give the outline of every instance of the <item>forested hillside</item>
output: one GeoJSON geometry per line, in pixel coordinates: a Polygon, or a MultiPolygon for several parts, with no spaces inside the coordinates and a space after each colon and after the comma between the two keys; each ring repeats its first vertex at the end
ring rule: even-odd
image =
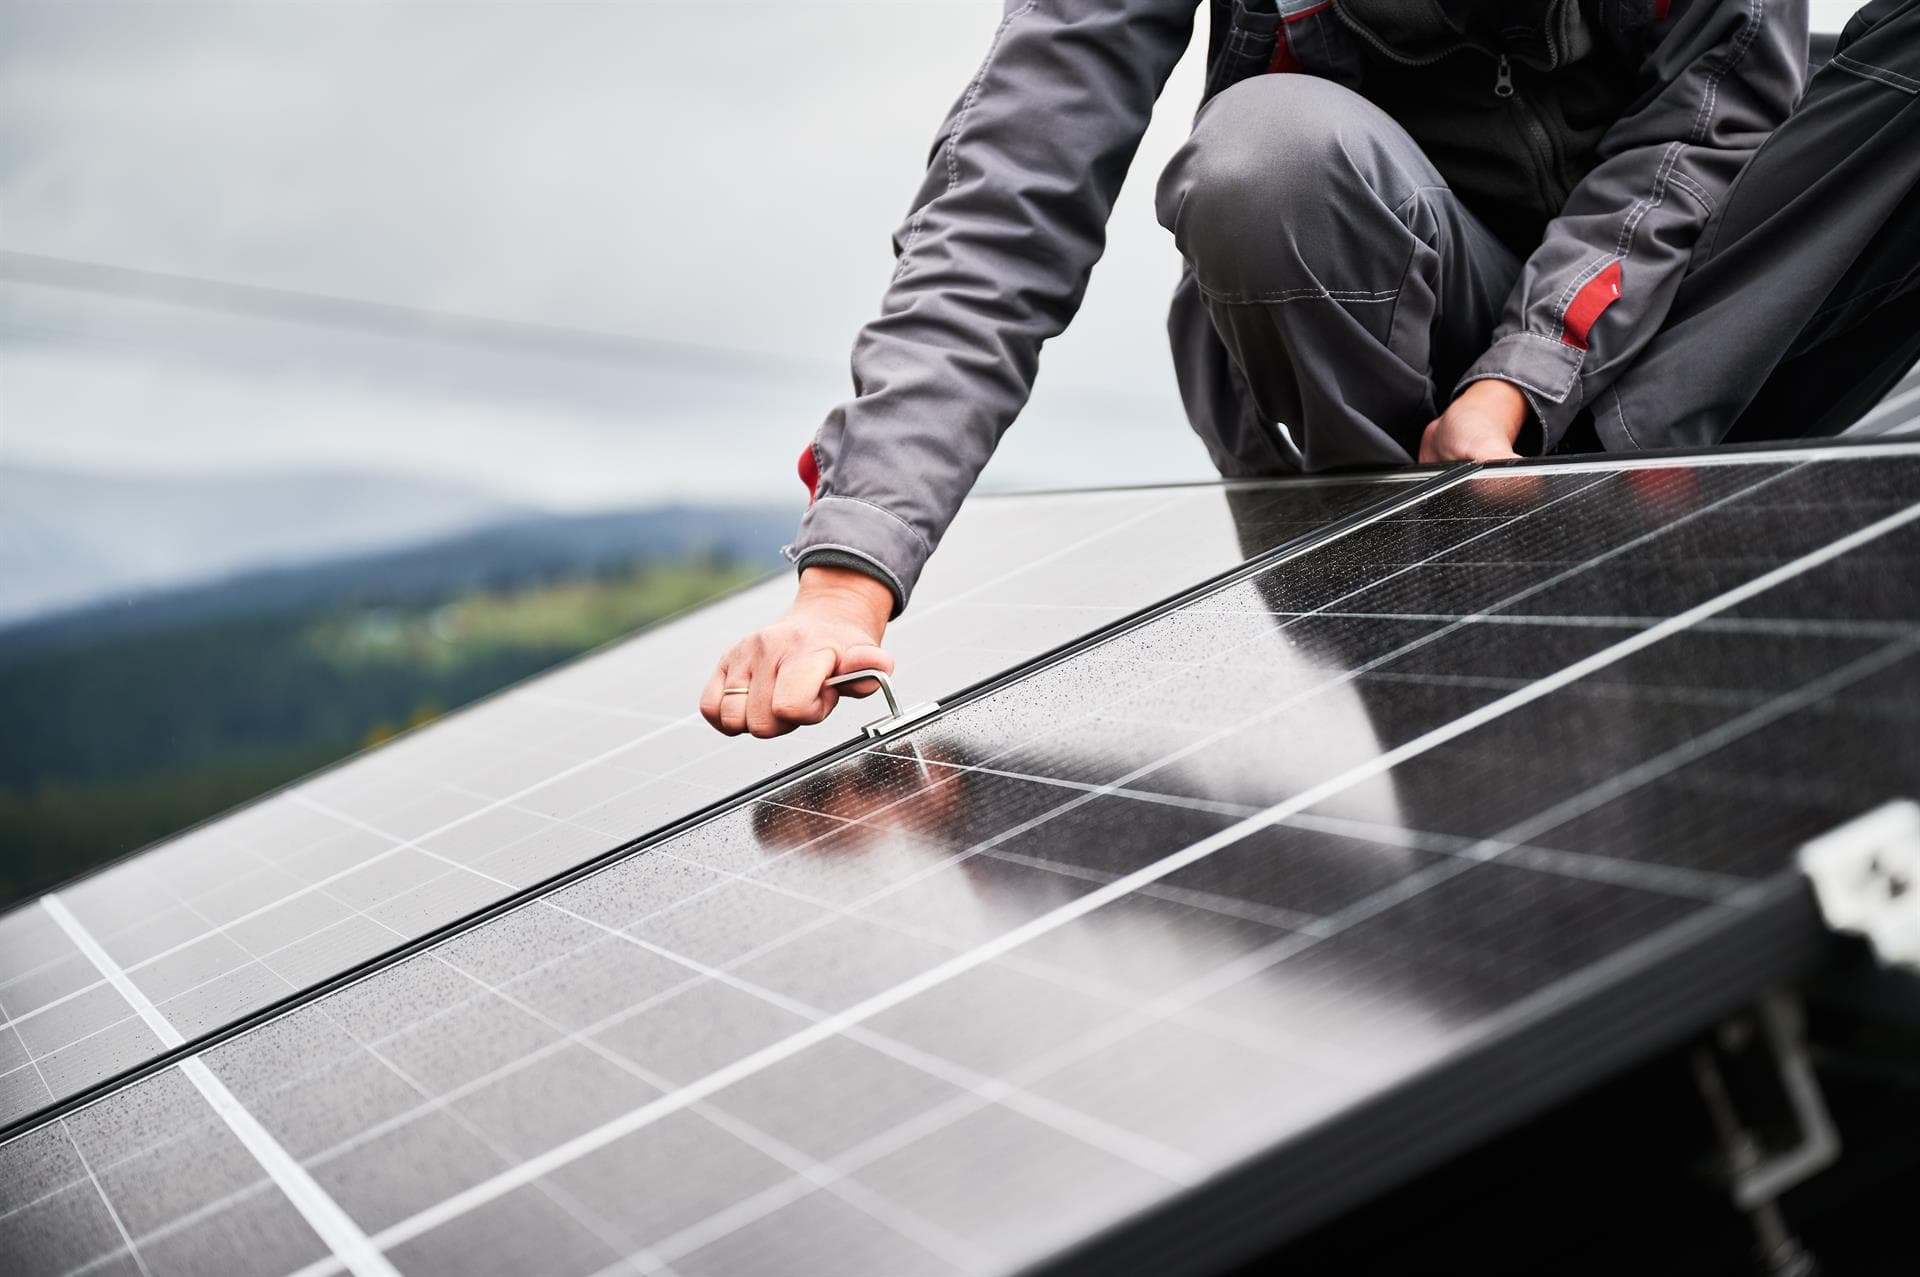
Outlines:
{"type": "Polygon", "coordinates": [[[30,894],[533,673],[760,576],[778,561],[765,551],[752,559],[736,552],[746,536],[718,538],[725,548],[664,556],[630,551],[636,540],[602,524],[585,537],[530,525],[517,535],[500,530],[397,556],[260,575],[0,634],[0,698],[9,730],[0,736],[0,895],[9,900],[30,894]]]}

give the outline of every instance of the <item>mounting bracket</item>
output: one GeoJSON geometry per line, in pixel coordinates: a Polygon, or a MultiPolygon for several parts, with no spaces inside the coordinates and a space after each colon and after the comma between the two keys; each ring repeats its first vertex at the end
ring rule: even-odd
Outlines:
{"type": "Polygon", "coordinates": [[[1864,935],[1882,964],[1920,970],[1920,803],[1905,799],[1889,802],[1805,844],[1798,853],[1799,865],[1812,883],[1824,920],[1835,930],[1864,935]]]}
{"type": "MultiPolygon", "coordinates": [[[[1776,1277],[1810,1277],[1816,1268],[1811,1257],[1792,1234],[1777,1204],[1779,1196],[1835,1163],[1841,1152],[1840,1140],[1805,1049],[1803,1015],[1796,999],[1777,992],[1767,995],[1753,1011],[1724,1021],[1711,1044],[1696,1048],[1693,1057],[1695,1081],[1722,1148],[1732,1201],[1752,1220],[1762,1260],[1776,1277]],[[1771,1073],[1776,1095],[1785,1100],[1785,1115],[1791,1118],[1793,1141],[1788,1147],[1769,1146],[1751,1117],[1741,1114],[1728,1081],[1728,1069],[1751,1068],[1754,1063],[1771,1073]]],[[[1762,1108],[1774,1108],[1775,1101],[1762,1101],[1762,1108]]]]}

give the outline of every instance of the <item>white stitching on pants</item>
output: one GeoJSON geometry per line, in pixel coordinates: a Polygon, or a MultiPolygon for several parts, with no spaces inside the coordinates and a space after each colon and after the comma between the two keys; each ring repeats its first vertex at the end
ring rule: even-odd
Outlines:
{"type": "MultiPolygon", "coordinates": [[[[1360,290],[1336,290],[1318,286],[1302,287],[1255,294],[1214,290],[1194,276],[1196,284],[1205,299],[1225,305],[1268,303],[1285,303],[1300,300],[1327,300],[1357,304],[1373,304],[1396,301],[1404,290],[1404,279],[1410,270],[1402,270],[1403,284],[1394,288],[1374,291],[1360,290]]],[[[1409,233],[1416,245],[1423,242],[1408,223],[1407,210],[1426,193],[1436,191],[1450,197],[1454,193],[1444,185],[1423,184],[1414,187],[1392,210],[1394,216],[1409,233]]]]}
{"type": "MultiPolygon", "coordinates": [[[[1402,269],[1402,285],[1396,292],[1393,311],[1388,316],[1383,344],[1392,354],[1398,322],[1398,301],[1404,294],[1406,281],[1413,272],[1418,252],[1423,246],[1439,260],[1439,251],[1435,244],[1429,242],[1416,230],[1408,214],[1417,206],[1425,211],[1437,239],[1439,234],[1440,218],[1429,203],[1421,198],[1427,190],[1438,190],[1449,196],[1453,193],[1446,187],[1416,186],[1395,209],[1395,216],[1409,232],[1410,243],[1406,262],[1402,269]]],[[[1434,383],[1431,320],[1439,314],[1437,305],[1430,317],[1425,363],[1429,384],[1434,383]]],[[[1436,294],[1440,291],[1436,285],[1433,290],[1436,294]]]]}
{"type": "Polygon", "coordinates": [[[1831,64],[1861,77],[1882,83],[1908,94],[1920,94],[1920,81],[1883,67],[1862,62],[1841,51],[1833,56],[1831,64]]]}
{"type": "Polygon", "coordinates": [[[1201,292],[1208,300],[1228,305],[1271,303],[1283,303],[1301,300],[1326,300],[1364,304],[1373,304],[1392,300],[1399,295],[1399,289],[1371,292],[1352,290],[1332,290],[1315,287],[1296,288],[1273,293],[1249,294],[1217,292],[1196,281],[1201,292]]]}
{"type": "Polygon", "coordinates": [[[1617,391],[1610,388],[1609,392],[1613,401],[1614,413],[1623,434],[1636,450],[1642,447],[1633,433],[1624,414],[1624,401],[1617,391]]]}

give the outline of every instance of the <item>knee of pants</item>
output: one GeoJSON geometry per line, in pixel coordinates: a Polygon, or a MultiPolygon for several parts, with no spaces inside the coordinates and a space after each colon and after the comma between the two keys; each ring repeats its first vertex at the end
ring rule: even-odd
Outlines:
{"type": "Polygon", "coordinates": [[[1244,288],[1275,290],[1341,276],[1363,264],[1354,256],[1406,257],[1396,244],[1365,233],[1378,225],[1381,214],[1398,225],[1394,210],[1420,185],[1443,182],[1409,136],[1381,110],[1338,84],[1297,73],[1254,76],[1219,93],[1202,111],[1191,134],[1164,171],[1156,193],[1156,211],[1210,294],[1232,293],[1244,288]]]}

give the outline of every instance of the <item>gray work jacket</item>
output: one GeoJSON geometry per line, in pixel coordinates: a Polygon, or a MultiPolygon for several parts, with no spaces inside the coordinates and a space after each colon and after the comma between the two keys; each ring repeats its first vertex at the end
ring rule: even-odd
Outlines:
{"type": "MultiPolygon", "coordinates": [[[[1805,83],[1806,0],[1212,0],[1206,97],[1252,74],[1307,73],[1334,79],[1376,101],[1407,126],[1454,183],[1521,244],[1525,265],[1489,347],[1461,382],[1498,377],[1523,390],[1541,427],[1533,447],[1552,450],[1583,405],[1620,375],[1659,327],[1687,264],[1691,246],[1749,155],[1790,110],[1805,83]],[[1522,86],[1512,132],[1489,135],[1482,113],[1450,109],[1460,94],[1505,90],[1516,71],[1522,86]],[[1442,157],[1463,147],[1479,153],[1455,175],[1442,157]]],[[[831,411],[800,459],[812,499],[788,554],[797,562],[851,565],[887,583],[899,612],[953,515],[1030,393],[1042,344],[1068,325],[1104,245],[1105,225],[1157,98],[1191,37],[1197,0],[1011,0],[982,64],[941,125],[910,214],[893,236],[897,262],[878,317],[859,332],[852,358],[854,397],[831,411]]]]}

